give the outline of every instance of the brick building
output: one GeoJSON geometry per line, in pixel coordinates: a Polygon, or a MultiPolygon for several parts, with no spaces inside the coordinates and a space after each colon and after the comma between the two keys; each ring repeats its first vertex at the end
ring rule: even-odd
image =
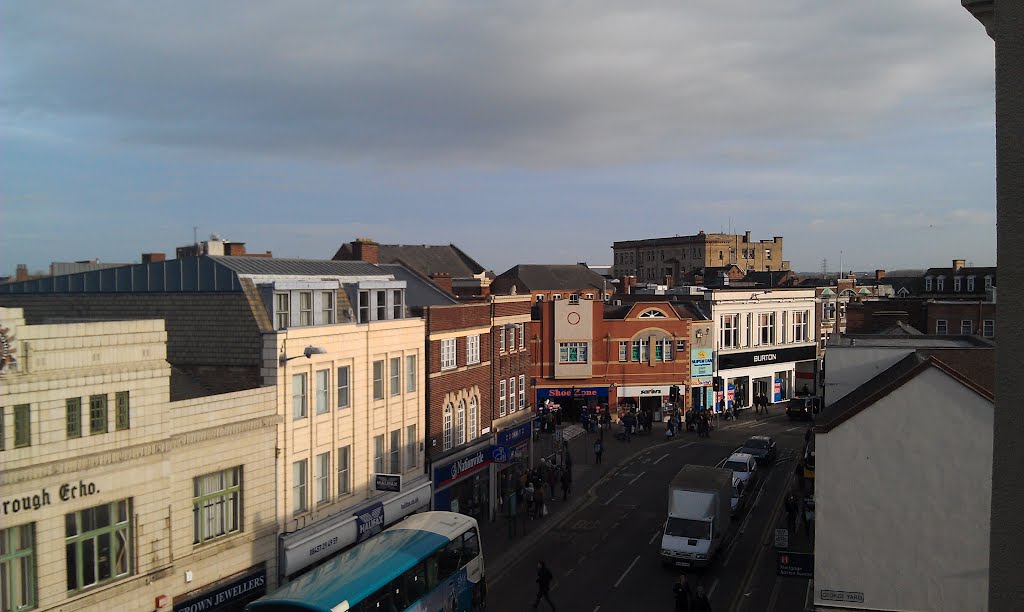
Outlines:
{"type": "Polygon", "coordinates": [[[555,265],[523,264],[515,266],[497,276],[492,283],[491,292],[497,295],[530,295],[534,301],[550,301],[569,298],[574,295],[587,300],[605,300],[614,293],[614,283],[609,283],[607,278],[591,269],[584,263],[570,265],[555,265]]]}

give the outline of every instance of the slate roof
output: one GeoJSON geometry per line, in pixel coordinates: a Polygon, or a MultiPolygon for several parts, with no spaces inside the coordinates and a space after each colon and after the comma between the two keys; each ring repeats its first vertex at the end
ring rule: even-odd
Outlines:
{"type": "Polygon", "coordinates": [[[411,307],[417,307],[458,304],[458,300],[441,289],[427,278],[401,264],[379,264],[378,267],[394,275],[395,279],[406,281],[406,304],[411,307]]]}
{"type": "Polygon", "coordinates": [[[519,287],[528,291],[559,290],[571,290],[591,288],[602,289],[606,286],[606,279],[583,265],[556,265],[522,264],[513,267],[497,277],[494,283],[504,280],[510,285],[514,283],[519,287]]]}
{"type": "Polygon", "coordinates": [[[796,275],[791,271],[788,270],[784,271],[750,271],[745,274],[744,280],[753,282],[763,286],[793,286],[797,280],[796,275]]]}
{"type": "MultiPolygon", "coordinates": [[[[483,267],[454,244],[442,245],[382,245],[378,246],[378,259],[380,263],[400,263],[426,277],[434,273],[448,273],[454,278],[468,278],[486,271],[483,267]]],[[[337,260],[352,260],[351,243],[344,243],[333,257],[337,260]]]]}
{"type": "Polygon", "coordinates": [[[372,264],[360,261],[311,260],[301,259],[269,258],[234,256],[207,256],[238,274],[267,275],[318,276],[388,276],[387,272],[372,264]]]}

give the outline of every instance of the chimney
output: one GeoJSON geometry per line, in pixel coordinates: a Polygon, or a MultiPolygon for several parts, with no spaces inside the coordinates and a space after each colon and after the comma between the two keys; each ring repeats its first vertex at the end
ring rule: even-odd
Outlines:
{"type": "Polygon", "coordinates": [[[242,256],[246,255],[245,243],[241,242],[230,242],[225,244],[225,255],[230,256],[242,256]]]}
{"type": "Polygon", "coordinates": [[[745,231],[744,236],[744,243],[750,243],[751,233],[751,231],[745,231]]]}
{"type": "Polygon", "coordinates": [[[961,259],[953,259],[952,262],[952,267],[954,272],[963,269],[965,266],[965,260],[961,259]]]}
{"type": "Polygon", "coordinates": [[[144,253],[141,255],[142,263],[150,263],[161,262],[166,260],[166,257],[164,253],[144,253]]]}
{"type": "Polygon", "coordinates": [[[372,240],[367,238],[359,238],[352,242],[353,259],[374,264],[379,264],[379,244],[372,240]]]}
{"type": "Polygon", "coordinates": [[[433,282],[436,285],[448,293],[454,295],[452,278],[449,273],[440,272],[430,273],[429,277],[433,282]]]}
{"type": "Polygon", "coordinates": [[[875,272],[875,281],[878,282],[885,278],[885,270],[883,269],[876,269],[875,272]]]}
{"type": "Polygon", "coordinates": [[[25,281],[29,279],[27,264],[17,264],[15,277],[15,281],[25,281]]]}

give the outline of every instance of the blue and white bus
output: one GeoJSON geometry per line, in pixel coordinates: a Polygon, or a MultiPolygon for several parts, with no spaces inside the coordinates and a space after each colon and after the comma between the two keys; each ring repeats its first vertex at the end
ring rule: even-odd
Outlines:
{"type": "Polygon", "coordinates": [[[451,512],[426,512],[414,515],[346,551],[270,594],[251,603],[245,608],[247,612],[377,612],[423,611],[466,612],[485,610],[486,592],[483,554],[477,521],[471,517],[451,512]]]}

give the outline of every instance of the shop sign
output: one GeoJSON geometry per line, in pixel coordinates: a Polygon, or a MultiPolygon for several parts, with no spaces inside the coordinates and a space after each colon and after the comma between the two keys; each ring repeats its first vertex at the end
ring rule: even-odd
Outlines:
{"type": "Polygon", "coordinates": [[[809,346],[731,353],[718,355],[718,365],[720,370],[763,365],[811,360],[816,359],[816,346],[809,346]]]}
{"type": "Polygon", "coordinates": [[[706,348],[691,348],[691,377],[709,377],[713,376],[714,360],[714,351],[706,348]]]}
{"type": "MultiPolygon", "coordinates": [[[[54,498],[49,489],[44,487],[36,492],[4,498],[0,502],[0,511],[4,516],[34,511],[53,504],[54,498]]],[[[80,481],[76,483],[72,482],[62,484],[56,488],[55,495],[59,501],[66,502],[80,498],[88,497],[99,493],[99,489],[93,481],[80,481]]]]}
{"type": "Polygon", "coordinates": [[[783,576],[809,578],[813,578],[814,555],[811,553],[802,553],[780,552],[777,555],[777,576],[783,576]]]}
{"type": "Polygon", "coordinates": [[[608,389],[604,387],[592,388],[581,387],[579,388],[537,388],[538,406],[546,399],[559,400],[574,398],[591,398],[608,397],[608,389]]]}
{"type": "Polygon", "coordinates": [[[396,492],[401,492],[401,475],[389,474],[375,474],[375,490],[379,491],[396,492]]]}
{"type": "Polygon", "coordinates": [[[435,487],[440,487],[465,476],[484,468],[488,465],[493,462],[490,448],[482,450],[451,462],[434,469],[434,479],[435,487]]]}
{"type": "Polygon", "coordinates": [[[382,531],[385,521],[385,516],[383,503],[377,502],[355,514],[356,519],[357,535],[356,542],[360,542],[382,531]]]}
{"type": "Polygon", "coordinates": [[[215,609],[236,602],[244,598],[248,601],[263,595],[266,591],[266,571],[264,567],[257,571],[249,573],[239,578],[198,596],[174,603],[173,612],[196,612],[215,609]]]}
{"type": "Polygon", "coordinates": [[[528,422],[512,428],[506,429],[497,433],[495,438],[498,446],[502,446],[511,447],[530,440],[532,429],[532,424],[528,422]]]}
{"type": "Polygon", "coordinates": [[[691,387],[713,387],[713,376],[709,376],[705,377],[693,378],[691,380],[691,387]]]}
{"type": "Polygon", "coordinates": [[[864,603],[864,592],[855,592],[841,591],[825,589],[821,589],[819,593],[820,599],[823,601],[827,601],[853,603],[864,603]]]}
{"type": "Polygon", "coordinates": [[[655,397],[668,396],[670,393],[670,385],[631,385],[629,386],[622,386],[618,388],[617,393],[618,397],[655,397]]]}

